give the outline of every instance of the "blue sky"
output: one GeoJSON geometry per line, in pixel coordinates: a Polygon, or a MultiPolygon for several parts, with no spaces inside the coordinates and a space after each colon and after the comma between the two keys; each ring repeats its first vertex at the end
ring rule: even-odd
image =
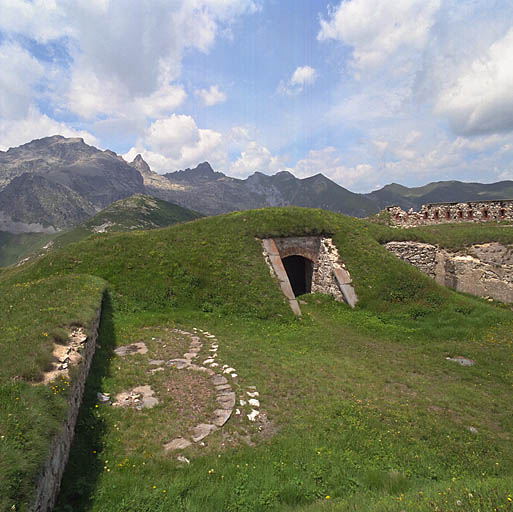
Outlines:
{"type": "Polygon", "coordinates": [[[320,172],[353,191],[369,191],[393,181],[411,186],[447,179],[489,182],[513,178],[513,4],[508,0],[335,0],[330,3],[319,0],[74,0],[0,0],[0,150],[48,135],[80,136],[97,147],[114,150],[130,161],[140,152],[155,171],[163,173],[196,165],[205,160],[226,174],[243,178],[257,171],[271,174],[286,169],[302,178],[320,172]]]}

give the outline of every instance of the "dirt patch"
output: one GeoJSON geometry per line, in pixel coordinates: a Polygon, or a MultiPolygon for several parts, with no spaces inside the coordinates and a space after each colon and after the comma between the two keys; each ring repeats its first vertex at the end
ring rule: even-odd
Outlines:
{"type": "Polygon", "coordinates": [[[184,370],[174,372],[172,379],[166,379],[162,385],[162,395],[166,396],[170,400],[170,404],[174,412],[182,424],[186,427],[192,426],[210,416],[213,411],[216,407],[215,396],[215,392],[208,376],[196,372],[184,370]]]}

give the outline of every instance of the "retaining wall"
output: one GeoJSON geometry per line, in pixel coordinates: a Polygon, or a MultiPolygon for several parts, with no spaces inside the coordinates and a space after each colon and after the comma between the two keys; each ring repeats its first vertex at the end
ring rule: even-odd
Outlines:
{"type": "Polygon", "coordinates": [[[72,386],[68,406],[68,414],[59,432],[52,441],[47,458],[44,463],[37,481],[34,499],[30,512],[47,512],[53,508],[59,492],[61,480],[68,460],[75,429],[76,422],[82,401],[83,394],[91,363],[95,351],[101,312],[101,306],[95,321],[91,327],[89,336],[83,346],[81,358],[72,381],[72,386]]]}
{"type": "Polygon", "coordinates": [[[466,253],[452,253],[433,245],[414,242],[398,242],[394,241],[384,244],[386,248],[408,263],[413,265],[434,279],[440,284],[460,291],[483,297],[487,297],[507,303],[513,303],[513,249],[498,243],[477,244],[470,247],[466,253]]]}

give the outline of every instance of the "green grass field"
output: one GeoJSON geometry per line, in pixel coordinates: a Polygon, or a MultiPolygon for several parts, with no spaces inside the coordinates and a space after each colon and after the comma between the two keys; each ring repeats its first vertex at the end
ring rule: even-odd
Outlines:
{"type": "Polygon", "coordinates": [[[357,510],[386,511],[513,510],[512,394],[513,316],[509,308],[446,290],[382,249],[379,242],[403,236],[460,248],[470,241],[513,241],[512,228],[481,229],[477,226],[418,230],[396,230],[320,210],[288,208],[239,212],[148,232],[95,236],[65,247],[23,267],[6,269],[0,275],[1,286],[13,288],[53,276],[93,275],[109,283],[102,319],[100,336],[57,511],[169,511],[357,510]],[[355,310],[321,295],[302,296],[303,319],[294,318],[263,260],[260,242],[254,237],[321,234],[331,234],[352,277],[360,302],[355,310]],[[239,400],[252,385],[258,390],[261,414],[255,423],[247,420],[245,406],[220,430],[181,452],[165,452],[161,446],[207,417],[215,404],[207,381],[187,371],[168,367],[152,374],[150,360],[174,358],[186,350],[185,340],[172,329],[204,329],[217,335],[220,361],[236,368],[238,377],[233,386],[239,400]],[[151,385],[160,401],[156,408],[139,411],[97,404],[98,390],[113,395],[139,385],[151,385]],[[137,341],[146,342],[148,353],[120,358],[113,349],[137,341]],[[465,368],[445,358],[464,355],[477,363],[465,368]],[[190,464],[177,459],[178,454],[189,458],[190,464]]]}

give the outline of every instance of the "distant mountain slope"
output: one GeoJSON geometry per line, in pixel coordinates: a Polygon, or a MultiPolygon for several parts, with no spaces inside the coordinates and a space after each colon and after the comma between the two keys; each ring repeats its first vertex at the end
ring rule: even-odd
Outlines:
{"type": "MultiPolygon", "coordinates": [[[[143,180],[139,172],[112,151],[101,151],[84,143],[82,139],[53,136],[36,140],[5,152],[0,151],[0,194],[0,218],[11,217],[13,212],[21,221],[13,231],[51,231],[73,226],[115,201],[144,191],[143,180]],[[11,209],[16,203],[20,203],[15,212],[11,209]]],[[[11,230],[5,224],[2,228],[11,230]]]]}
{"type": "Polygon", "coordinates": [[[0,267],[18,262],[21,258],[33,256],[52,249],[65,246],[71,243],[79,241],[94,233],[121,232],[136,230],[146,230],[164,227],[201,218],[202,214],[181,207],[143,194],[139,194],[115,202],[85,222],[70,230],[52,234],[38,233],[26,233],[16,234],[0,231],[0,267]]]}
{"type": "Polygon", "coordinates": [[[72,226],[84,221],[96,212],[95,206],[67,186],[55,182],[39,174],[25,173],[14,178],[0,193],[0,230],[16,233],[27,232],[45,232],[49,233],[72,226]]]}
{"type": "Polygon", "coordinates": [[[239,210],[288,205],[322,208],[354,216],[363,217],[378,211],[375,202],[364,195],[352,193],[320,174],[300,180],[290,173],[285,171],[270,176],[258,172],[244,180],[229,177],[220,172],[215,172],[208,162],[200,163],[196,168],[179,171],[159,176],[152,172],[139,154],[131,165],[141,170],[147,191],[156,196],[169,200],[186,207],[191,207],[206,214],[216,214],[239,210]],[[167,178],[167,183],[162,180],[167,178]]]}
{"type": "Polygon", "coordinates": [[[113,203],[85,223],[84,227],[93,232],[118,232],[139,229],[143,230],[163,227],[200,218],[202,214],[150,196],[141,194],[137,194],[130,197],[113,203]]]}
{"type": "Polygon", "coordinates": [[[193,168],[160,175],[152,170],[139,154],[130,164],[110,150],[102,151],[86,144],[80,138],[66,138],[57,135],[33,141],[5,152],[0,151],[0,230],[16,233],[36,231],[50,233],[77,226],[114,202],[138,194],[146,194],[207,215],[212,215],[240,210],[277,206],[296,206],[320,208],[358,217],[363,217],[376,213],[388,205],[394,204],[418,210],[424,203],[513,198],[513,180],[491,184],[465,183],[456,181],[436,182],[421,187],[409,188],[394,183],[368,194],[356,194],[340,186],[321,173],[301,180],[289,172],[283,171],[272,176],[257,172],[245,179],[237,179],[213,170],[207,161],[193,168]]]}
{"type": "Polygon", "coordinates": [[[490,184],[472,183],[468,183],[457,181],[442,181],[440,182],[433,182],[421,187],[416,187],[410,188],[400,185],[394,183],[386,186],[379,190],[368,194],[368,197],[374,200],[379,205],[381,209],[389,205],[398,205],[405,209],[412,208],[417,211],[423,204],[441,202],[460,202],[482,200],[513,199],[513,181],[503,181],[490,184]]]}

